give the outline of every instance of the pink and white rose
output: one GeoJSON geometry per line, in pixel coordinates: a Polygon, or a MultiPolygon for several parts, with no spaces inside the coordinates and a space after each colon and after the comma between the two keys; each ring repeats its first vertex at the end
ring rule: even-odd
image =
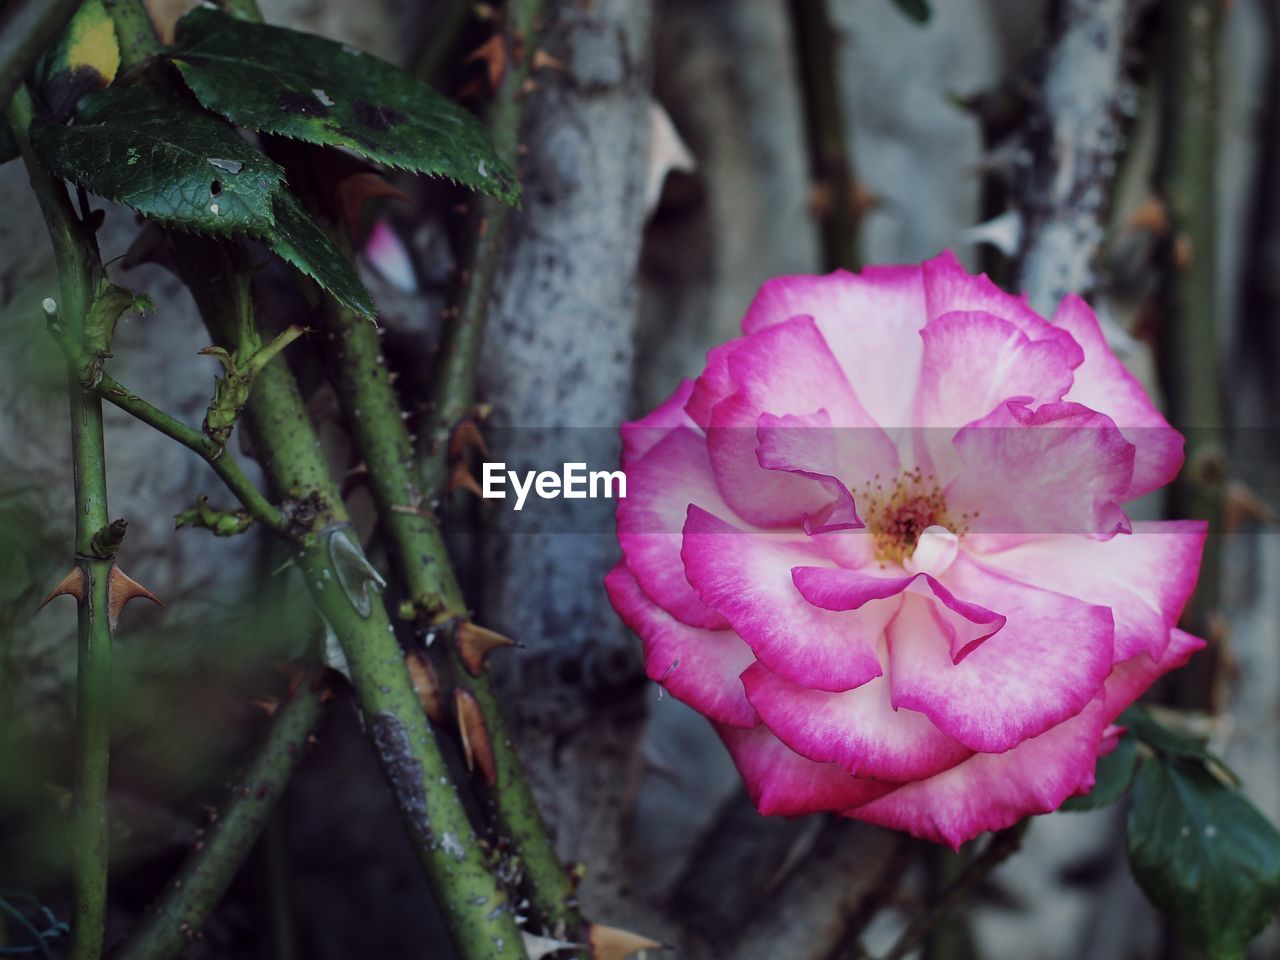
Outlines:
{"type": "Polygon", "coordinates": [[[828,810],[956,846],[1092,789],[1096,758],[1114,745],[1113,720],[1160,675],[1186,662],[1204,643],[1175,626],[1196,579],[1206,528],[1198,522],[1130,522],[1123,504],[1170,482],[1182,463],[1182,441],[1108,347],[1091,308],[1074,295],[1063,300],[1051,322],[945,254],[923,264],[779,278],[765,284],[744,317],[742,337],[711,350],[705,370],[647,417],[622,427],[628,491],[616,514],[623,559],[605,581],[614,608],[643,641],[649,676],[713,721],[762,813],[792,815],[828,810]]]}

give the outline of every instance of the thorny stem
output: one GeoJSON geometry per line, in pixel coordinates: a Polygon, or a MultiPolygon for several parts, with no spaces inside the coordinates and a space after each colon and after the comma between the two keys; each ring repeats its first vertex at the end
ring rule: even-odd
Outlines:
{"type": "Polygon", "coordinates": [[[96,391],[98,395],[120,409],[191,450],[204,459],[254,519],[276,532],[283,533],[288,529],[288,520],[256,487],[225,448],[203,432],[186,424],[152,405],[126,388],[103,370],[99,364],[89,371],[90,359],[76,340],[64,332],[55,334],[78,375],[82,386],[96,391]]]}
{"type": "MultiPolygon", "coordinates": [[[[509,206],[488,198],[480,198],[467,278],[454,324],[447,330],[431,408],[419,426],[420,447],[418,455],[426,491],[432,498],[442,495],[448,475],[449,441],[455,428],[472,413],[475,404],[477,367],[495,281],[512,212],[509,206]]],[[[525,83],[531,75],[539,24],[544,14],[545,0],[511,0],[507,9],[506,40],[508,48],[508,69],[488,113],[489,136],[496,151],[513,169],[518,165],[518,144],[526,94],[525,83]]]]}
{"type": "Polygon", "coordinates": [[[952,913],[992,871],[1020,849],[1023,836],[1030,821],[1025,820],[1012,827],[992,835],[986,846],[943,891],[931,907],[905,930],[883,960],[902,960],[923,943],[934,927],[952,913]]]}
{"type": "MultiPolygon", "coordinates": [[[[349,530],[348,517],[293,376],[284,363],[272,363],[258,374],[244,415],[257,455],[272,486],[282,498],[313,505],[312,530],[291,543],[293,555],[314,603],[344,651],[368,734],[394,793],[421,864],[441,904],[460,955],[467,960],[523,957],[523,948],[513,912],[492,873],[488,859],[475,834],[413,688],[387,612],[377,592],[382,583],[349,530]]],[[[241,332],[255,323],[246,282],[250,269],[224,242],[212,245],[189,238],[178,238],[182,276],[193,289],[214,339],[233,351],[241,332]]]]}
{"type": "Polygon", "coordinates": [[[140,926],[121,949],[112,955],[115,960],[166,960],[177,955],[199,932],[260,836],[292,774],[304,754],[310,733],[318,724],[322,712],[320,692],[308,677],[293,695],[278,707],[264,742],[223,808],[212,817],[208,829],[202,830],[194,848],[158,900],[149,906],[140,926]]]}
{"type": "MultiPolygon", "coordinates": [[[[1160,352],[1172,423],[1187,435],[1186,464],[1173,492],[1174,515],[1209,520],[1211,534],[1218,532],[1228,464],[1223,443],[1224,423],[1216,330],[1215,208],[1212,189],[1217,131],[1216,51],[1222,4],[1216,0],[1180,0],[1165,6],[1167,48],[1162,59],[1163,136],[1158,174],[1158,189],[1166,203],[1172,227],[1173,247],[1163,298],[1160,352]]],[[[1211,636],[1218,599],[1219,538],[1207,538],[1198,584],[1183,619],[1189,630],[1211,636]]],[[[1193,694],[1202,703],[1203,690],[1193,694]]]]}
{"type": "Polygon", "coordinates": [[[559,859],[539,811],[487,675],[473,676],[461,657],[451,629],[469,616],[430,504],[423,502],[412,460],[412,442],[399,414],[400,405],[387,372],[375,327],[329,300],[324,309],[326,344],[335,369],[337,387],[357,446],[365,463],[392,558],[422,627],[451,624],[430,651],[438,660],[446,659],[452,683],[476,699],[492,749],[496,779],[490,794],[500,829],[522,863],[528,896],[545,929],[560,938],[576,939],[581,920],[573,903],[574,886],[559,859]]]}
{"type": "MultiPolygon", "coordinates": [[[[109,535],[105,456],[101,400],[94,392],[82,389],[76,369],[68,357],[68,390],[70,402],[75,511],[75,562],[83,573],[83,596],[78,603],[78,645],[75,774],[72,819],[72,960],[98,960],[104,933],[108,861],[107,799],[110,726],[110,680],[112,627],[108,615],[109,581],[120,534],[109,535]]],[[[19,88],[9,110],[9,119],[54,246],[59,276],[60,298],[56,311],[57,322],[85,347],[86,318],[101,275],[100,262],[91,230],[77,218],[63,184],[49,175],[31,155],[28,133],[34,110],[26,88],[19,88]]]]}
{"type": "MultiPolygon", "coordinates": [[[[456,946],[465,960],[519,958],[525,956],[514,913],[497,884],[415,694],[386,610],[375,592],[381,581],[348,531],[345,509],[292,375],[284,364],[275,362],[259,373],[245,410],[245,420],[270,483],[282,495],[310,505],[311,531],[292,543],[293,555],[319,613],[343,647],[368,732],[397,800],[423,869],[443,908],[456,946]]],[[[235,247],[174,236],[180,274],[190,286],[211,333],[233,351],[258,337],[249,291],[250,267],[235,260],[235,247]]],[[[115,0],[112,11],[122,47],[130,47],[134,64],[159,49],[141,0],[115,0]]],[[[252,19],[258,13],[252,4],[240,3],[234,12],[252,19]]]]}
{"type": "Polygon", "coordinates": [[[836,58],[839,37],[830,21],[826,0],[790,0],[789,6],[803,89],[805,111],[815,191],[815,207],[821,220],[825,266],[827,270],[856,268],[858,259],[858,199],[839,92],[836,58]]]}

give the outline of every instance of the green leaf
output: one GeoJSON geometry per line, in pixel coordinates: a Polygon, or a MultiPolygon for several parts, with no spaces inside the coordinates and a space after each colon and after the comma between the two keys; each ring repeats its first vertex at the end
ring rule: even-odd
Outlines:
{"type": "Polygon", "coordinates": [[[120,51],[114,24],[101,0],[85,0],[70,21],[58,42],[43,55],[36,71],[40,93],[52,116],[58,123],[69,119],[77,102],[88,93],[106,87],[115,77],[120,65],[120,51]]]}
{"type": "Polygon", "coordinates": [[[1128,849],[1133,875],[1153,902],[1168,915],[1183,937],[1215,958],[1243,958],[1249,942],[1267,925],[1280,901],[1280,835],[1248,800],[1213,775],[1197,760],[1177,756],[1144,758],[1136,778],[1128,824],[1128,849]]]}
{"type": "Polygon", "coordinates": [[[1120,738],[1115,749],[1098,760],[1096,768],[1096,783],[1088,795],[1069,798],[1059,809],[1068,812],[1082,812],[1096,810],[1116,802],[1129,788],[1133,779],[1137,757],[1137,742],[1133,736],[1126,734],[1120,738]]]}
{"type": "Polygon", "coordinates": [[[177,26],[177,44],[168,54],[197,98],[207,108],[246,128],[325,146],[342,147],[379,163],[424,174],[440,175],[510,203],[518,201],[518,187],[514,175],[496,153],[475,117],[388,62],[315,35],[240,20],[201,5],[185,15],[177,26]]]}
{"type": "Polygon", "coordinates": [[[32,127],[32,145],[49,169],[101,197],[124,204],[141,215],[167,225],[195,232],[224,234],[242,232],[265,236],[273,226],[272,198],[282,187],[283,171],[218,118],[145,87],[109,88],[81,100],[75,124],[65,127],[38,120],[32,127]]]}
{"type": "Polygon", "coordinates": [[[314,222],[293,196],[285,190],[274,198],[274,228],[263,240],[274,252],[316,282],[346,307],[370,319],[374,319],[376,311],[371,298],[351,263],[314,222]]]}
{"type": "Polygon", "coordinates": [[[918,23],[927,23],[931,16],[931,9],[927,0],[893,0],[894,4],[907,16],[918,23]]]}

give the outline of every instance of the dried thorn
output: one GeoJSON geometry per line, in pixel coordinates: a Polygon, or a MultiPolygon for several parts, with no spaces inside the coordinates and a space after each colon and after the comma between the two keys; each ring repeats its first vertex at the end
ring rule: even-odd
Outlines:
{"type": "Polygon", "coordinates": [[[1227,533],[1237,532],[1246,520],[1265,525],[1274,525],[1280,522],[1280,514],[1266,502],[1249,486],[1241,481],[1236,480],[1228,482],[1225,486],[1223,497],[1223,530],[1227,533]]]}
{"type": "Polygon", "coordinates": [[[546,69],[550,69],[565,73],[569,72],[568,66],[561,60],[549,54],[544,49],[538,48],[534,53],[531,66],[533,70],[546,69]]]}
{"type": "Polygon", "coordinates": [[[455,713],[461,736],[467,767],[470,772],[478,767],[488,785],[493,786],[496,782],[496,768],[490,738],[477,701],[469,692],[461,689],[455,689],[455,713]]]}
{"type": "Polygon", "coordinates": [[[477,424],[473,418],[467,418],[458,424],[450,438],[449,449],[449,455],[451,459],[455,459],[467,450],[473,448],[477,450],[485,457],[489,457],[489,451],[477,424]]]}
{"type": "Polygon", "coordinates": [[[501,84],[506,72],[508,55],[505,43],[501,34],[497,33],[466,57],[465,63],[480,61],[484,63],[490,93],[496,92],[501,84]]]}
{"type": "Polygon", "coordinates": [[[446,488],[450,492],[459,488],[466,490],[481,498],[484,492],[465,462],[458,462],[451,474],[446,488]]]}
{"type": "Polygon", "coordinates": [[[444,709],[441,699],[439,683],[434,670],[429,662],[416,651],[410,651],[406,655],[405,659],[414,690],[425,713],[432,722],[438,724],[444,721],[444,709]]]}
{"type": "Polygon", "coordinates": [[[591,960],[622,960],[641,950],[658,950],[665,949],[664,945],[647,937],[625,930],[594,923],[589,923],[587,939],[591,953],[591,960]]]}
{"type": "Polygon", "coordinates": [[[459,654],[468,671],[474,676],[480,676],[483,671],[485,659],[490,652],[501,647],[516,646],[515,641],[503,635],[465,620],[455,629],[455,640],[459,654]]]}
{"type": "Polygon", "coordinates": [[[77,565],[73,567],[42,601],[39,608],[41,609],[57,596],[64,595],[71,595],[79,602],[83,601],[85,593],[85,576],[82,568],[77,565]]]}
{"type": "Polygon", "coordinates": [[[1146,231],[1158,238],[1167,235],[1170,224],[1167,208],[1161,200],[1155,197],[1150,197],[1139,205],[1127,219],[1124,224],[1125,231],[1146,231]]]}
{"type": "Polygon", "coordinates": [[[139,598],[147,599],[162,607],[166,604],[152,592],[125,574],[118,565],[113,564],[110,571],[108,589],[108,618],[113,631],[117,623],[121,612],[131,600],[139,598]]]}
{"type": "Polygon", "coordinates": [[[307,676],[307,669],[296,662],[287,661],[276,664],[276,670],[287,679],[286,696],[291,697],[300,689],[307,676]]]}
{"type": "Polygon", "coordinates": [[[251,705],[262,710],[268,717],[274,716],[278,709],[280,704],[280,700],[276,698],[268,698],[250,701],[251,705]]]}
{"type": "Polygon", "coordinates": [[[342,209],[342,215],[347,225],[352,243],[356,241],[365,203],[374,198],[390,198],[409,203],[409,196],[389,183],[382,174],[371,171],[361,171],[344,178],[337,186],[336,192],[342,209]]]}

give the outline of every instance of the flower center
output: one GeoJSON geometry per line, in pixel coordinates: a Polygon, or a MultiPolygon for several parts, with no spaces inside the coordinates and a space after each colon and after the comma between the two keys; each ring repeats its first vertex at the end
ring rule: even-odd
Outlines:
{"type": "Polygon", "coordinates": [[[958,536],[966,533],[971,517],[966,513],[956,520],[949,515],[943,491],[932,476],[927,476],[918,468],[903,473],[886,484],[879,475],[854,494],[860,513],[874,539],[876,557],[882,567],[890,564],[902,565],[911,559],[923,533],[930,527],[944,528],[958,536]]]}

